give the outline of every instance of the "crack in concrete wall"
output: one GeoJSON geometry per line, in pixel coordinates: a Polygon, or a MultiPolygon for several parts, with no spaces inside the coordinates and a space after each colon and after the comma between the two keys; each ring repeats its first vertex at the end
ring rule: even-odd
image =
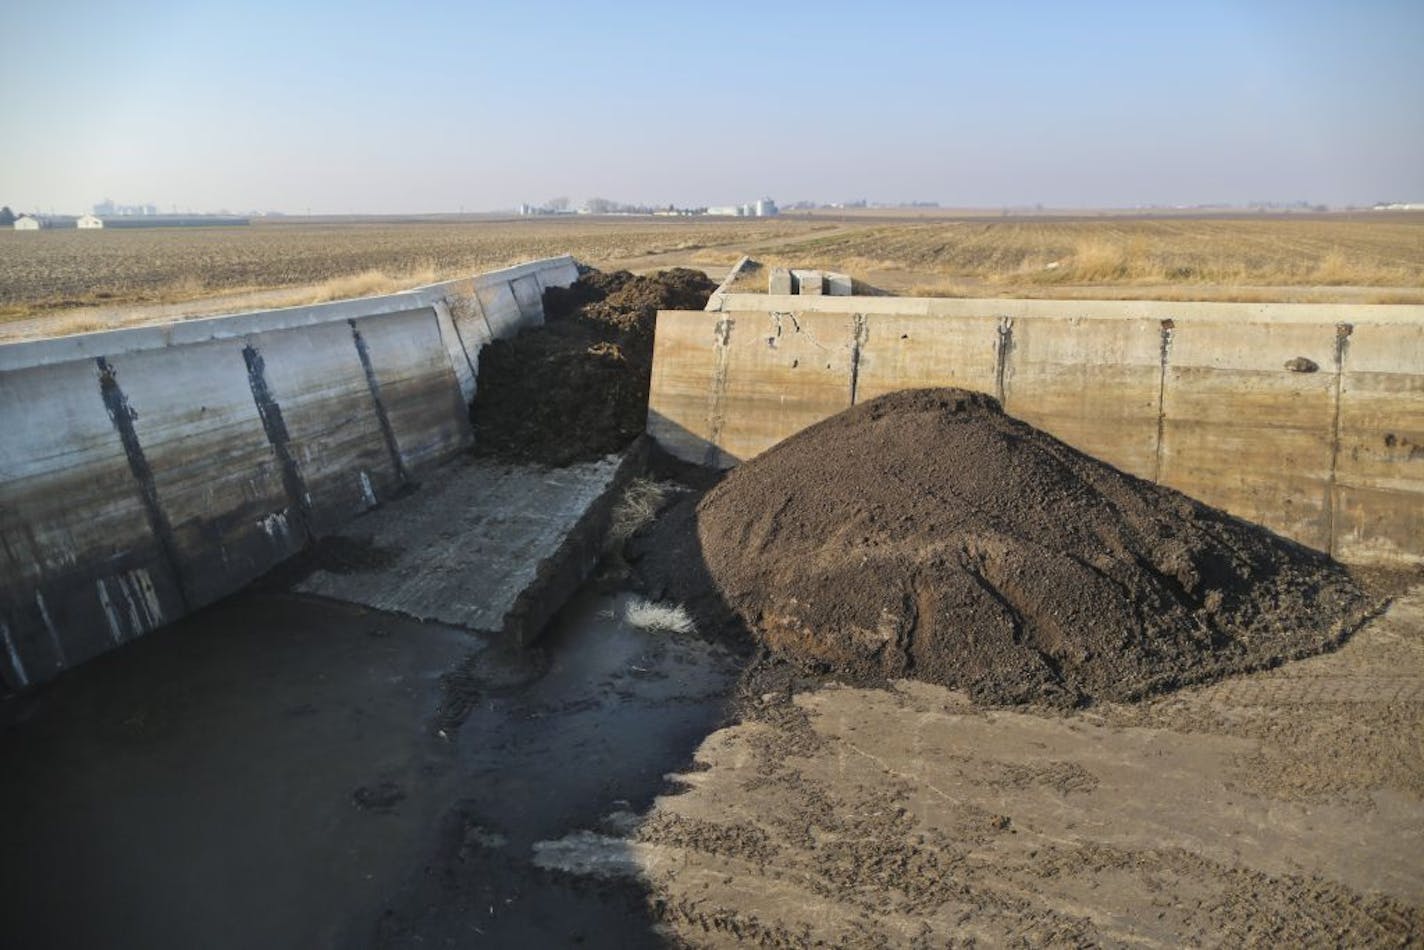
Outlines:
{"type": "Polygon", "coordinates": [[[860,363],[862,350],[869,341],[869,325],[865,315],[861,313],[855,313],[852,320],[852,345],[850,363],[850,405],[856,405],[858,392],[860,363]]]}

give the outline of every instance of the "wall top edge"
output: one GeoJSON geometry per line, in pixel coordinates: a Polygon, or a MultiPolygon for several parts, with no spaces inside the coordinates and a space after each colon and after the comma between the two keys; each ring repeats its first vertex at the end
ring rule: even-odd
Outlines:
{"type": "Polygon", "coordinates": [[[1424,324],[1424,305],[1384,304],[1265,303],[1134,300],[1091,300],[984,298],[923,298],[868,296],[817,296],[750,294],[724,294],[716,312],[858,313],[868,315],[917,315],[955,317],[1051,317],[1060,319],[1221,321],[1228,320],[1261,323],[1345,323],[1424,324]]]}
{"type": "Polygon", "coordinates": [[[572,256],[566,254],[523,263],[467,277],[421,286],[406,292],[418,296],[427,306],[448,295],[465,294],[497,284],[510,282],[526,276],[569,267],[577,268],[577,263],[572,256]]]}
{"type": "Polygon", "coordinates": [[[190,344],[243,337],[261,333],[427,309],[446,295],[464,294],[547,270],[576,266],[572,256],[563,255],[524,263],[469,277],[420,287],[393,294],[301,306],[203,317],[159,324],[0,344],[0,372],[190,344]]]}

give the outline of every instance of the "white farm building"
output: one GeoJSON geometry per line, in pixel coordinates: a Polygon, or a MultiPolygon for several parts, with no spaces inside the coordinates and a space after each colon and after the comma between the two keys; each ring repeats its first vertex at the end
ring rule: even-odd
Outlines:
{"type": "Polygon", "coordinates": [[[22,215],[14,221],[13,228],[16,230],[39,230],[41,227],[41,222],[37,218],[27,215],[22,215]]]}
{"type": "Polygon", "coordinates": [[[778,209],[774,201],[770,198],[763,198],[754,203],[729,206],[712,206],[707,208],[705,214],[712,216],[761,217],[774,216],[778,214],[778,209]]]}
{"type": "Polygon", "coordinates": [[[103,220],[92,214],[87,214],[78,218],[76,223],[77,229],[102,229],[104,225],[103,220]]]}

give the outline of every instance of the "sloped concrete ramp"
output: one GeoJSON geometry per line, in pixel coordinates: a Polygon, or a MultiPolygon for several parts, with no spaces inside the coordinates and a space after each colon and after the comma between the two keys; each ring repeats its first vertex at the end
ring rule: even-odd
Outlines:
{"type": "Polygon", "coordinates": [[[321,566],[295,587],[297,591],[485,633],[509,635],[518,643],[531,641],[592,568],[615,492],[637,468],[641,445],[626,453],[556,470],[481,459],[464,459],[440,471],[415,493],[373,511],[350,524],[331,547],[355,551],[355,555],[317,560],[321,566]]]}

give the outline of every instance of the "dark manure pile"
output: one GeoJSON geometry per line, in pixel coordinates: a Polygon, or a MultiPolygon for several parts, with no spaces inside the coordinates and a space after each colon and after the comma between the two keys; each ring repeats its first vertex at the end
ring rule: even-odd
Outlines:
{"type": "Polygon", "coordinates": [[[594,459],[620,450],[645,429],[655,320],[658,309],[703,309],[716,284],[700,271],[678,268],[640,277],[624,271],[586,273],[570,288],[550,288],[544,295],[545,325],[485,346],[480,353],[477,392],[470,411],[478,452],[517,460],[557,466],[594,459]]]}
{"type": "Polygon", "coordinates": [[[1076,704],[1097,700],[1122,701],[1331,649],[1367,616],[1372,602],[1344,569],[1328,557],[1174,491],[1125,474],[1004,413],[996,400],[977,392],[940,389],[903,391],[869,401],[807,429],[736,469],[704,496],[667,513],[634,548],[643,582],[655,595],[681,598],[708,624],[733,624],[752,631],[767,650],[805,672],[868,684],[906,676],[965,690],[978,702],[1076,704]]]}

